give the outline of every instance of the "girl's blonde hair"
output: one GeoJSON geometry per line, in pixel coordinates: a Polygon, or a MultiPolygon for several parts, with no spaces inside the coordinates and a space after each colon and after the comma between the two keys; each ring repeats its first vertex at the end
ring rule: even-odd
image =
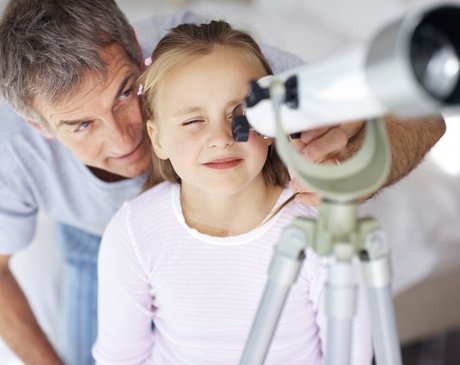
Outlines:
{"type": "MultiPolygon", "coordinates": [[[[227,23],[223,21],[213,21],[205,24],[183,24],[174,28],[164,37],[160,41],[151,55],[152,63],[140,77],[140,82],[143,86],[142,96],[144,109],[148,119],[155,121],[155,103],[160,83],[166,79],[171,72],[180,68],[194,59],[209,54],[220,47],[231,47],[237,49],[251,63],[262,69],[265,74],[273,74],[271,68],[254,39],[247,33],[234,29],[227,23]]],[[[272,144],[269,148],[267,159],[262,171],[265,180],[268,184],[284,186],[289,182],[289,174],[272,144]]],[[[152,169],[147,181],[144,186],[144,190],[154,186],[163,180],[180,183],[181,179],[174,170],[169,160],[159,159],[152,151],[152,169]]]]}

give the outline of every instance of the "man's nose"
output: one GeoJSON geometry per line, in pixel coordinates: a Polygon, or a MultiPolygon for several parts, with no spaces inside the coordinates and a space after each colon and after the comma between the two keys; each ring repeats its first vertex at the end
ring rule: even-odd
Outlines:
{"type": "Polygon", "coordinates": [[[138,134],[133,131],[133,126],[129,123],[129,119],[120,118],[112,114],[105,117],[105,138],[106,142],[112,151],[117,154],[122,155],[131,152],[133,145],[138,134]]]}

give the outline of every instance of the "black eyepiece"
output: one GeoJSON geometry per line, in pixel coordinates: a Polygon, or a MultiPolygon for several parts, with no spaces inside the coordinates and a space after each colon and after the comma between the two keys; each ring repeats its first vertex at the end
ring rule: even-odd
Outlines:
{"type": "Polygon", "coordinates": [[[251,81],[250,84],[250,92],[248,96],[246,98],[246,105],[247,107],[251,107],[255,105],[261,101],[262,100],[271,98],[270,97],[270,93],[269,88],[264,88],[259,85],[257,81],[251,81]]]}
{"type": "Polygon", "coordinates": [[[245,142],[249,140],[250,127],[249,123],[244,113],[244,109],[242,105],[238,105],[232,112],[232,134],[234,141],[239,142],[245,142]]]}

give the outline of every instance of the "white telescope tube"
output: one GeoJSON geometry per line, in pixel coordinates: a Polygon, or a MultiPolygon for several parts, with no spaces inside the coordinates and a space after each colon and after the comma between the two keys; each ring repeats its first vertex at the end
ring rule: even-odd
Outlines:
{"type": "MultiPolygon", "coordinates": [[[[371,119],[389,112],[409,117],[420,116],[439,113],[441,107],[460,105],[460,4],[442,4],[412,11],[401,19],[388,25],[376,35],[370,43],[360,46],[340,55],[312,65],[307,65],[273,76],[267,76],[256,81],[261,88],[267,88],[274,77],[284,82],[295,79],[297,85],[294,89],[297,100],[297,106],[293,108],[289,103],[282,106],[281,115],[285,132],[292,133],[358,119],[371,119]]],[[[246,105],[246,117],[253,129],[264,136],[275,137],[275,126],[271,100],[262,98],[258,103],[246,105]]],[[[286,89],[294,88],[286,84],[286,89]]]]}

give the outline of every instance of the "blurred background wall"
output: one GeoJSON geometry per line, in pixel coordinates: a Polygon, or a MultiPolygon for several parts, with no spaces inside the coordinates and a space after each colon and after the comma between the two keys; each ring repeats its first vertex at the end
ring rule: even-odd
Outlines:
{"type": "MultiPolygon", "coordinates": [[[[448,131],[415,172],[395,186],[390,188],[363,206],[363,212],[376,215],[386,230],[393,248],[394,286],[400,331],[405,347],[406,364],[447,364],[453,356],[450,343],[458,336],[460,300],[456,293],[460,294],[460,229],[460,167],[460,119],[451,116],[447,121],[448,131]]],[[[118,4],[132,22],[151,16],[187,9],[210,18],[224,19],[239,27],[248,30],[260,41],[301,56],[307,62],[318,62],[347,48],[370,39],[379,28],[412,7],[427,3],[436,3],[440,1],[400,0],[233,0],[200,1],[196,0],[117,0],[118,4]]],[[[52,242],[52,221],[42,214],[34,244],[14,258],[13,267],[43,326],[53,343],[58,343],[57,326],[59,319],[60,264],[52,242]]],[[[0,365],[21,365],[6,348],[0,344],[0,365]]],[[[7,1],[0,0],[0,11],[7,1]]]]}

